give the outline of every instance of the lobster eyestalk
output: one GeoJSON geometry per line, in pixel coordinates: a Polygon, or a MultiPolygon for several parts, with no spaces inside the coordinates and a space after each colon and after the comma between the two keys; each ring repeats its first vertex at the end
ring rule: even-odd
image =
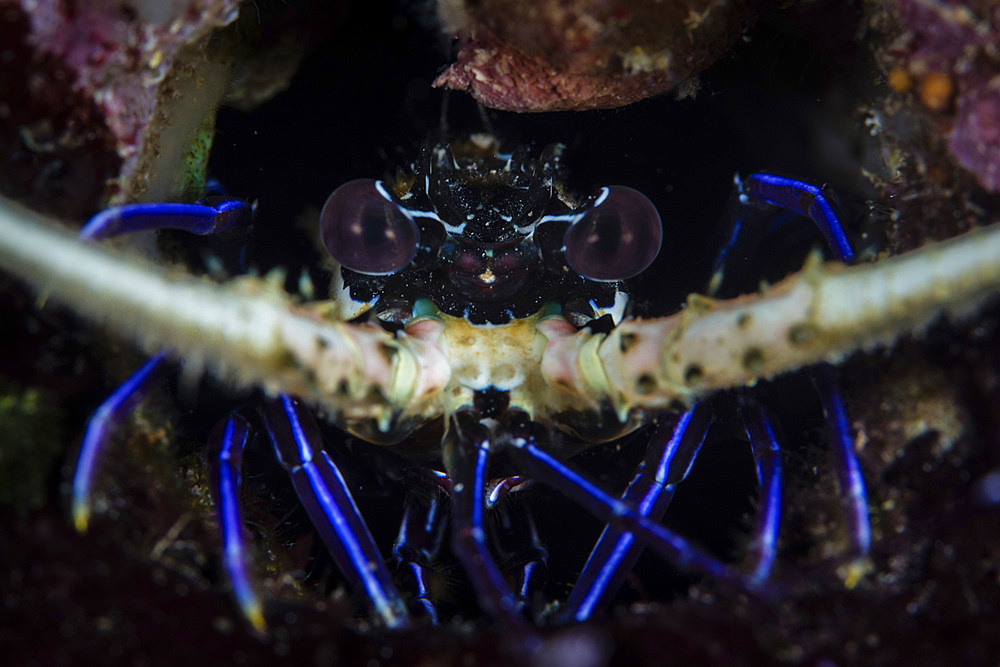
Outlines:
{"type": "Polygon", "coordinates": [[[752,385],[759,380],[821,362],[837,363],[853,352],[888,345],[903,336],[921,331],[943,314],[958,318],[973,313],[984,299],[1000,290],[1000,225],[989,226],[943,242],[929,244],[916,251],[870,264],[848,266],[811,257],[802,270],[762,292],[719,302],[693,294],[683,311],[666,318],[625,321],[599,343],[586,333],[553,342],[546,354],[546,374],[550,381],[589,396],[602,397],[624,410],[658,410],[678,401],[686,403],[713,390],[752,385]]]}

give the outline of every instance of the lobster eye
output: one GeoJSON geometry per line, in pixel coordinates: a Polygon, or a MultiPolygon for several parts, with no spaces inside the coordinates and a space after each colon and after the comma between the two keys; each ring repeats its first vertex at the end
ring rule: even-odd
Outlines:
{"type": "Polygon", "coordinates": [[[406,266],[415,256],[419,241],[419,232],[413,220],[394,202],[382,183],[371,179],[357,179],[341,185],[327,198],[320,215],[320,235],[325,246],[332,256],[345,267],[360,273],[375,275],[391,274],[406,266]]]}
{"type": "Polygon", "coordinates": [[[597,199],[587,212],[567,229],[563,239],[566,260],[575,271],[586,278],[596,281],[615,281],[633,277],[647,268],[655,258],[660,248],[662,237],[660,216],[650,200],[634,189],[623,186],[610,186],[602,189],[597,199]]]}

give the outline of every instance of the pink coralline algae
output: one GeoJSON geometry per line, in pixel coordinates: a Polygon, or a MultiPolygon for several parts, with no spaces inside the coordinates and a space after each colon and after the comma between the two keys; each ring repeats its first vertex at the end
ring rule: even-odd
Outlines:
{"type": "Polygon", "coordinates": [[[4,1],[0,7],[0,54],[4,59],[0,100],[0,157],[14,167],[0,185],[4,194],[65,215],[76,215],[99,204],[101,199],[161,198],[176,193],[174,180],[184,158],[179,155],[196,140],[197,130],[223,94],[226,78],[219,87],[201,65],[212,31],[236,19],[239,0],[184,0],[101,2],[62,2],[55,0],[4,1]],[[72,178],[94,171],[87,187],[75,188],[72,178]]]}
{"type": "Polygon", "coordinates": [[[949,146],[959,164],[976,174],[983,187],[993,192],[1000,192],[1000,74],[985,82],[975,82],[978,84],[959,98],[954,128],[950,138],[949,146]]]}
{"type": "Polygon", "coordinates": [[[473,3],[460,0],[441,0],[439,4],[444,21],[461,40],[457,61],[438,77],[434,85],[468,91],[483,104],[498,109],[529,112],[619,107],[668,90],[711,64],[739,37],[766,2],[751,0],[646,0],[599,2],[592,0],[557,0],[502,2],[495,0],[473,3]]]}
{"type": "MultiPolygon", "coordinates": [[[[904,72],[921,81],[920,97],[926,108],[933,113],[956,162],[975,176],[983,188],[992,192],[1000,192],[1000,52],[996,49],[1000,41],[1000,6],[993,0],[895,0],[885,3],[889,13],[898,17],[899,33],[886,57],[895,73],[904,72]],[[949,80],[948,92],[954,91],[953,98],[936,103],[938,96],[925,94],[929,82],[949,80]]],[[[890,86],[899,89],[894,84],[890,73],[890,86]]]]}

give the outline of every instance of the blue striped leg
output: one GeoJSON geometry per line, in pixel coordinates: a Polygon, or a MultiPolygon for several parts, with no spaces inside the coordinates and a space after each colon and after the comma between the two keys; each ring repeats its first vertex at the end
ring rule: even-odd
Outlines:
{"type": "MultiPolygon", "coordinates": [[[[703,404],[696,404],[692,409],[682,414],[676,423],[661,422],[652,435],[645,459],[637,468],[632,480],[622,496],[622,501],[635,508],[638,513],[655,521],[661,520],[673,497],[676,486],[687,477],[704,441],[711,419],[711,411],[703,404]]],[[[604,529],[589,557],[561,613],[563,619],[583,622],[607,604],[620,587],[645,548],[631,533],[624,533],[609,526],[604,529]]]]}
{"type": "Polygon", "coordinates": [[[102,403],[88,422],[73,477],[71,505],[74,524],[81,533],[87,530],[90,518],[93,482],[109,441],[122,422],[151,391],[175,369],[167,362],[166,353],[161,352],[150,359],[121,385],[111,396],[102,403]]]}
{"type": "Polygon", "coordinates": [[[463,565],[477,594],[481,606],[486,612],[499,620],[510,630],[525,640],[534,636],[531,628],[520,612],[517,596],[507,584],[488,548],[483,522],[486,473],[490,449],[490,436],[487,427],[479,422],[472,411],[458,412],[451,418],[443,443],[444,463],[452,482],[453,515],[452,522],[452,549],[463,565]]]}
{"type": "Polygon", "coordinates": [[[252,219],[253,206],[242,200],[212,196],[193,204],[173,203],[139,203],[108,208],[93,216],[80,231],[79,238],[87,240],[100,240],[124,233],[162,229],[178,229],[201,235],[209,235],[245,225],[252,219]]]}
{"type": "Polygon", "coordinates": [[[579,504],[594,516],[618,531],[632,533],[667,560],[681,569],[699,571],[728,584],[747,590],[756,587],[757,582],[695,547],[688,541],[632,508],[626,502],[607,493],[546,451],[547,434],[543,428],[523,417],[514,416],[511,421],[508,441],[510,458],[519,464],[535,480],[556,489],[579,504]]]}
{"type": "Polygon", "coordinates": [[[834,371],[829,365],[822,364],[813,368],[811,374],[821,399],[830,429],[835,464],[842,505],[846,519],[847,530],[853,556],[859,560],[868,555],[871,545],[871,529],[866,486],[854,448],[853,436],[834,371]]]}
{"type": "MultiPolygon", "coordinates": [[[[856,254],[837,213],[836,198],[828,186],[820,187],[798,180],[771,174],[757,173],[736,182],[739,205],[734,213],[729,241],[716,258],[711,293],[718,296],[729,296],[730,282],[723,289],[722,278],[732,257],[742,254],[751,254],[766,229],[766,220],[775,207],[812,219],[824,237],[834,257],[846,263],[853,262],[856,254]]],[[[812,372],[831,430],[831,438],[841,497],[853,555],[860,559],[870,551],[871,533],[865,485],[853,446],[853,439],[833,369],[825,364],[819,364],[812,372]]]]}
{"type": "MultiPolygon", "coordinates": [[[[829,423],[842,505],[844,510],[853,555],[861,559],[869,553],[871,541],[870,519],[867,506],[867,492],[853,445],[853,438],[834,371],[828,364],[819,364],[811,372],[818,390],[829,423]]],[[[748,196],[758,201],[762,201],[811,218],[823,234],[832,253],[839,260],[850,264],[855,258],[855,253],[836,211],[835,198],[828,187],[819,187],[793,179],[767,174],[753,174],[743,186],[748,196]]]]}
{"type": "Polygon", "coordinates": [[[548,552],[538,534],[534,518],[529,506],[517,500],[514,495],[523,489],[531,486],[531,482],[515,476],[492,481],[487,486],[485,506],[495,514],[499,529],[494,534],[505,568],[517,570],[515,591],[520,609],[530,608],[530,602],[541,589],[544,584],[548,567],[548,552]]]}
{"type": "Polygon", "coordinates": [[[223,564],[232,586],[234,595],[245,617],[259,634],[263,634],[266,630],[263,606],[251,583],[251,568],[244,536],[245,529],[240,506],[240,497],[243,451],[249,439],[250,431],[247,422],[240,415],[232,414],[215,428],[209,439],[209,444],[211,455],[212,489],[224,551],[223,564]]]}
{"type": "Polygon", "coordinates": [[[846,263],[851,263],[856,255],[841,222],[837,210],[838,206],[836,198],[829,186],[818,186],[804,181],[768,173],[756,173],[747,177],[740,188],[740,196],[744,195],[754,202],[772,205],[811,218],[823,235],[836,258],[846,263]]]}
{"type": "MultiPolygon", "coordinates": [[[[210,440],[217,448],[213,486],[225,551],[224,564],[243,613],[258,633],[265,630],[262,605],[250,585],[238,503],[242,452],[248,433],[246,422],[233,415],[210,440]]],[[[212,196],[196,204],[136,204],[109,208],[92,217],[78,233],[81,240],[103,240],[123,233],[164,228],[175,228],[204,235],[212,234],[246,224],[252,216],[252,207],[244,202],[223,197],[219,187],[209,184],[212,196]]],[[[76,528],[86,530],[89,520],[92,482],[107,440],[121,421],[173,368],[166,360],[166,354],[161,351],[123,384],[98,410],[88,424],[73,481],[72,511],[76,528]]]]}
{"type": "MultiPolygon", "coordinates": [[[[184,229],[201,234],[210,234],[244,224],[251,217],[252,207],[244,202],[214,195],[198,204],[136,204],[109,208],[92,217],[80,231],[79,238],[85,240],[105,239],[123,233],[147,229],[170,228],[184,229]]],[[[90,491],[93,478],[106,441],[125,415],[133,409],[170,370],[164,355],[161,351],[122,385],[98,410],[89,422],[74,477],[72,507],[75,525],[81,531],[86,529],[90,512],[90,491]]]]}
{"type": "Polygon", "coordinates": [[[362,593],[375,622],[390,628],[398,628],[409,622],[406,607],[394,584],[370,533],[338,468],[322,448],[322,438],[319,428],[311,414],[292,397],[283,396],[261,409],[265,424],[278,460],[287,471],[298,496],[318,534],[345,577],[355,589],[362,593]]]}
{"type": "Polygon", "coordinates": [[[715,260],[708,292],[713,296],[731,296],[742,287],[738,263],[754,254],[778,209],[810,218],[825,238],[835,258],[846,263],[854,261],[855,253],[837,213],[839,205],[829,186],[817,186],[800,180],[768,173],[755,173],[745,179],[735,178],[736,199],[729,214],[731,218],[726,240],[715,260]]]}
{"type": "MultiPolygon", "coordinates": [[[[121,233],[147,229],[173,227],[204,234],[209,234],[243,224],[250,218],[251,208],[246,202],[217,197],[199,204],[137,204],[110,208],[94,216],[80,231],[79,238],[86,240],[106,239],[121,233]]],[[[73,480],[72,509],[75,524],[80,531],[86,530],[90,514],[90,496],[93,479],[106,443],[111,434],[125,416],[171,371],[165,353],[161,352],[150,360],[101,405],[88,424],[73,480]]]]}
{"type": "Polygon", "coordinates": [[[746,430],[749,437],[760,489],[757,516],[747,564],[750,575],[756,582],[761,583],[769,577],[777,554],[777,542],[780,529],[782,494],[782,473],[781,448],[770,415],[764,407],[754,403],[743,406],[742,411],[746,430]]]}
{"type": "Polygon", "coordinates": [[[399,532],[392,551],[397,563],[397,578],[401,580],[401,585],[411,596],[411,608],[427,618],[435,626],[439,621],[437,610],[430,593],[427,578],[433,571],[433,563],[440,553],[450,516],[450,505],[446,492],[436,487],[428,501],[422,494],[408,493],[399,532]]]}

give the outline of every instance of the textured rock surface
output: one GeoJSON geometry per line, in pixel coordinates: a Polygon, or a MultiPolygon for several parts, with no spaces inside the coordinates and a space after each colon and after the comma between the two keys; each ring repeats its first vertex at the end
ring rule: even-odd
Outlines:
{"type": "Polygon", "coordinates": [[[763,2],[752,0],[690,0],[598,2],[591,0],[521,2],[443,0],[439,3],[447,28],[461,39],[457,61],[436,80],[434,85],[469,91],[479,102],[496,109],[529,112],[610,108],[622,106],[663,92],[683,82],[721,56],[752,21],[763,2]]]}
{"type": "Polygon", "coordinates": [[[215,109],[228,81],[229,57],[209,54],[208,39],[214,30],[235,21],[238,0],[194,0],[187,2],[66,3],[42,0],[35,2],[7,2],[0,4],[0,42],[5,53],[0,120],[0,155],[10,166],[0,183],[4,195],[25,200],[50,212],[71,216],[94,210],[101,201],[175,198],[192,186],[196,191],[205,173],[196,165],[204,160],[211,138],[215,109]]]}
{"type": "Polygon", "coordinates": [[[996,46],[1000,41],[1000,6],[989,0],[880,0],[867,3],[867,22],[876,32],[870,45],[887,84],[886,93],[872,109],[873,131],[882,137],[885,162],[894,173],[884,191],[896,205],[900,217],[921,221],[906,229],[895,230],[890,236],[895,250],[917,247],[929,238],[939,238],[990,220],[1000,192],[1000,58],[996,46]]]}

